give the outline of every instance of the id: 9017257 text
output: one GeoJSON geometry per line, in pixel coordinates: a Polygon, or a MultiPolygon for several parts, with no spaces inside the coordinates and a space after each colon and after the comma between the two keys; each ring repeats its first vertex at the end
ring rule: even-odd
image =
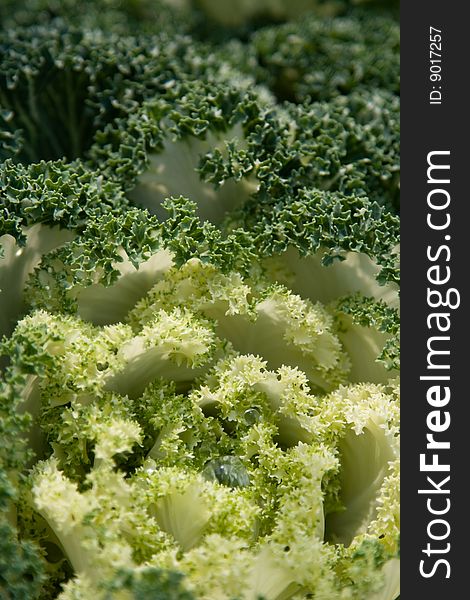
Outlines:
{"type": "Polygon", "coordinates": [[[429,31],[429,79],[431,83],[431,89],[429,95],[429,103],[432,105],[440,105],[442,101],[442,32],[440,29],[430,26],[429,31]]]}

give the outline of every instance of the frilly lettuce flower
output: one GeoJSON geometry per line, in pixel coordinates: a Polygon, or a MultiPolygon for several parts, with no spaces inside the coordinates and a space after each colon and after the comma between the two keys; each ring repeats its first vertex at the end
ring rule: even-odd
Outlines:
{"type": "Polygon", "coordinates": [[[396,383],[351,383],[349,347],[342,344],[337,308],[301,298],[279,283],[273,284],[260,273],[248,277],[236,271],[225,271],[195,258],[175,267],[172,253],[160,252],[140,274],[125,271],[110,289],[96,284],[75,291],[77,314],[50,313],[40,308],[21,320],[2,348],[12,357],[7,376],[21,388],[20,404],[33,415],[36,433],[29,441],[39,459],[22,485],[25,492],[17,514],[19,527],[42,527],[42,539],[70,564],[74,574],[58,598],[86,598],[90,593],[105,600],[110,589],[136,589],[149,580],[157,588],[176,576],[175,589],[200,599],[286,600],[312,595],[318,598],[394,599],[398,583],[398,403],[396,383]],[[112,291],[119,291],[119,309],[106,315],[101,304],[112,291]]]}

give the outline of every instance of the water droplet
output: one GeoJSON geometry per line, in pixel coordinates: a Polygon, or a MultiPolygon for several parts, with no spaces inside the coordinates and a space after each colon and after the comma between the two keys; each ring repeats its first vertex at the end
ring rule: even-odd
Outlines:
{"type": "Polygon", "coordinates": [[[221,484],[231,488],[248,486],[250,482],[249,476],[247,471],[241,460],[235,456],[226,456],[213,459],[206,464],[202,472],[203,476],[210,481],[217,481],[221,484]]]}
{"type": "Polygon", "coordinates": [[[255,408],[249,408],[251,409],[247,409],[244,413],[244,419],[246,424],[249,425],[253,425],[259,421],[260,419],[260,415],[259,411],[255,408]]]}

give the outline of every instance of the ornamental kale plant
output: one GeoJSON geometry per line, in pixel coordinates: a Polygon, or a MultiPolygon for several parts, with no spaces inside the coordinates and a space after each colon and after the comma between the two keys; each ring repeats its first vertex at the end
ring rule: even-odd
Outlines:
{"type": "Polygon", "coordinates": [[[310,600],[397,600],[399,593],[399,42],[395,3],[305,0],[226,3],[207,0],[112,0],[88,1],[23,0],[3,3],[0,13],[0,598],[16,600],[310,600]]]}

